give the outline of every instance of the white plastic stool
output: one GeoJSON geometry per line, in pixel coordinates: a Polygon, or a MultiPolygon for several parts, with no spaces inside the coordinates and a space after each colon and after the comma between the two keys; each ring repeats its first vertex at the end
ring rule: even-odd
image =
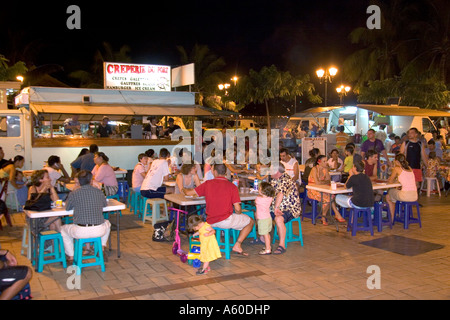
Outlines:
{"type": "Polygon", "coordinates": [[[431,193],[431,188],[433,180],[435,183],[435,185],[439,195],[440,198],[441,196],[441,194],[439,185],[438,180],[437,178],[429,177],[425,177],[425,180],[422,181],[421,188],[421,193],[424,189],[424,183],[426,179],[427,187],[426,191],[427,193],[427,197],[430,197],[431,193]]]}
{"type": "Polygon", "coordinates": [[[165,200],[160,198],[144,198],[145,203],[144,206],[144,211],[142,217],[143,224],[144,222],[145,224],[145,220],[151,220],[153,227],[157,222],[162,221],[168,221],[169,219],[167,207],[167,204],[165,200]],[[160,205],[164,206],[165,217],[161,217],[160,214],[160,205]],[[147,211],[148,205],[151,205],[151,217],[147,219],[147,211]]]}
{"type": "Polygon", "coordinates": [[[31,239],[31,231],[28,225],[29,224],[25,224],[23,229],[22,240],[21,254],[24,255],[25,251],[26,248],[27,252],[27,255],[26,255],[29,260],[31,260],[31,247],[30,243],[31,239]]]}

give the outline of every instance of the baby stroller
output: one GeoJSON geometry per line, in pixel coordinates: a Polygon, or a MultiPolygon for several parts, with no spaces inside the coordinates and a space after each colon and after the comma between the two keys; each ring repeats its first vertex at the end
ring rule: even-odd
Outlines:
{"type": "Polygon", "coordinates": [[[187,215],[187,212],[179,209],[172,208],[168,208],[171,213],[171,216],[174,211],[176,212],[176,216],[177,222],[175,232],[175,240],[173,243],[172,249],[172,253],[175,255],[179,255],[180,257],[181,262],[184,263],[188,260],[188,253],[186,252],[181,249],[181,240],[179,234],[179,220],[180,212],[186,215],[187,215]]]}

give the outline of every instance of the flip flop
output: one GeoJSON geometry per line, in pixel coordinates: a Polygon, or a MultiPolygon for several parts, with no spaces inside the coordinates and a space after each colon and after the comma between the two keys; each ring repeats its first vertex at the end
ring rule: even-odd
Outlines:
{"type": "Polygon", "coordinates": [[[242,250],[243,251],[239,252],[232,250],[232,253],[238,255],[238,256],[247,257],[250,255],[242,250]]]}
{"type": "Polygon", "coordinates": [[[259,255],[268,255],[272,254],[271,250],[262,249],[259,253],[259,255]]]}
{"type": "Polygon", "coordinates": [[[278,246],[278,248],[272,253],[276,255],[284,254],[286,251],[286,249],[280,246],[278,246]]]}

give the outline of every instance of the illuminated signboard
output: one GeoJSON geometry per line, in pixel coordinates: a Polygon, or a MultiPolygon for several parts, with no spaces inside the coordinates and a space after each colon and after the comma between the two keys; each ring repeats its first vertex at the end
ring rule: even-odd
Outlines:
{"type": "Polygon", "coordinates": [[[104,62],[104,88],[107,89],[126,90],[147,91],[171,91],[171,81],[170,83],[171,70],[170,66],[156,65],[151,65],[129,64],[109,62],[104,62]]]}

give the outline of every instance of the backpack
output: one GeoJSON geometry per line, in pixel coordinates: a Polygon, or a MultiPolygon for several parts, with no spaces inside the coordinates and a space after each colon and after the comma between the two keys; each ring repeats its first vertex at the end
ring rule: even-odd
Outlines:
{"type": "Polygon", "coordinates": [[[158,242],[160,242],[171,241],[167,239],[165,235],[166,231],[170,230],[170,227],[169,227],[172,222],[173,221],[167,221],[163,222],[157,223],[154,225],[154,232],[153,230],[152,240],[158,242]]]}

